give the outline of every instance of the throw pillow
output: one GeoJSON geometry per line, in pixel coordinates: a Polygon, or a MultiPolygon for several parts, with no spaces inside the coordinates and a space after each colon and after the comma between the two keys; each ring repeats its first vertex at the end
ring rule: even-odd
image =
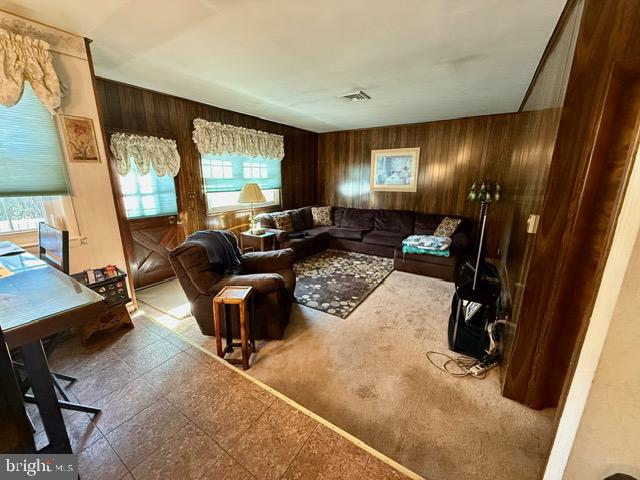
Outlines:
{"type": "Polygon", "coordinates": [[[322,207],[312,207],[312,211],[313,223],[314,226],[325,226],[332,225],[331,211],[332,207],[330,206],[326,206],[322,207]]]}
{"type": "Polygon", "coordinates": [[[287,214],[281,214],[277,215],[271,215],[276,229],[281,230],[288,232],[294,231],[291,217],[287,214]]]}
{"type": "Polygon", "coordinates": [[[445,217],[440,223],[436,229],[433,235],[443,237],[452,237],[462,220],[460,219],[456,219],[445,217]]]}
{"type": "Polygon", "coordinates": [[[294,231],[300,231],[305,229],[304,220],[300,211],[298,210],[290,210],[286,212],[286,213],[290,216],[292,223],[294,231]]]}

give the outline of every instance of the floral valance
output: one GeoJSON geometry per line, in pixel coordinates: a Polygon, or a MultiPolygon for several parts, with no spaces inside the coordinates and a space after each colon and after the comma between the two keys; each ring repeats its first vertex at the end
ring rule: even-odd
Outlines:
{"type": "Polygon", "coordinates": [[[253,157],[262,157],[266,159],[282,160],[284,156],[284,139],[283,135],[271,134],[266,132],[214,122],[210,122],[197,117],[194,121],[193,139],[201,155],[212,154],[217,155],[226,154],[243,155],[253,157]]]}
{"type": "Polygon", "coordinates": [[[123,176],[130,172],[132,159],[142,175],[147,175],[152,166],[157,176],[176,176],[180,168],[180,158],[175,141],[162,138],[121,133],[115,133],[111,136],[110,149],[116,160],[116,167],[119,174],[123,176]]]}
{"type": "Polygon", "coordinates": [[[50,112],[54,114],[61,102],[61,95],[59,79],[53,67],[51,54],[49,50],[49,44],[41,40],[15,34],[0,28],[0,104],[6,107],[10,107],[16,104],[22,96],[25,81],[29,81],[34,92],[50,112]]]}

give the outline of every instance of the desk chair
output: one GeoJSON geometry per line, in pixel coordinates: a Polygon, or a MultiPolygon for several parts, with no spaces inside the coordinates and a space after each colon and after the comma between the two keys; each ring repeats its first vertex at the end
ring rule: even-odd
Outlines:
{"type": "MultiPolygon", "coordinates": [[[[55,268],[68,275],[69,271],[69,232],[65,230],[60,230],[41,221],[38,226],[38,244],[39,258],[55,268]]],[[[76,378],[56,372],[51,372],[52,381],[55,388],[63,399],[59,402],[60,408],[96,414],[101,410],[96,408],[71,402],[60,381],[65,381],[69,385],[75,382],[76,378]]],[[[57,334],[42,339],[43,348],[47,357],[51,354],[63,335],[57,334]]],[[[28,403],[36,403],[34,396],[27,393],[29,386],[28,378],[24,377],[22,383],[24,400],[28,403]]],[[[24,372],[24,364],[14,361],[14,365],[20,370],[24,372]]]]}

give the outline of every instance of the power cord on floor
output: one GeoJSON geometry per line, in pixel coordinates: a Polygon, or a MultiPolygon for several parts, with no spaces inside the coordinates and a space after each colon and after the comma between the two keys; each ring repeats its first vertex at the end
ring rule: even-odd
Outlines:
{"type": "Polygon", "coordinates": [[[477,379],[484,379],[488,373],[484,372],[479,375],[474,375],[471,371],[471,369],[481,363],[482,360],[478,360],[470,357],[463,356],[453,357],[445,353],[434,351],[428,351],[426,354],[428,361],[434,366],[440,370],[454,377],[460,378],[470,376],[477,379]],[[438,355],[447,359],[442,365],[438,365],[431,357],[435,355],[438,355]],[[449,368],[456,368],[457,371],[452,370],[449,368]]]}

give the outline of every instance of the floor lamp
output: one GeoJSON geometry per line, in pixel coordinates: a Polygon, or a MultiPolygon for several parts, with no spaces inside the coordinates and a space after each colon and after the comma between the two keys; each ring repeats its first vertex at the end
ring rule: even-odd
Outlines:
{"type": "Polygon", "coordinates": [[[489,204],[499,201],[501,188],[499,184],[485,181],[484,180],[479,188],[475,182],[471,187],[470,192],[468,196],[468,200],[480,203],[479,228],[477,251],[472,288],[475,292],[480,275],[481,264],[483,261],[484,247],[486,240],[486,231],[487,217],[489,204]]]}

